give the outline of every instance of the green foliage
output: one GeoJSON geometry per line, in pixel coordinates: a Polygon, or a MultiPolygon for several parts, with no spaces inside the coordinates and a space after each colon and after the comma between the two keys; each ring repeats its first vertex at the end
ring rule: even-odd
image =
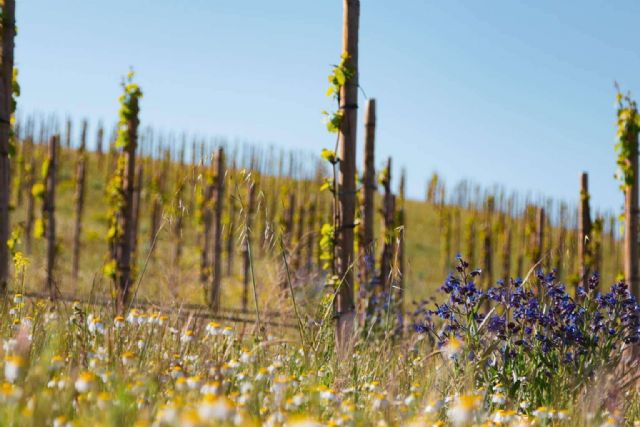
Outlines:
{"type": "Polygon", "coordinates": [[[133,120],[137,120],[139,110],[138,101],[142,96],[142,92],[138,85],[133,82],[134,72],[130,71],[127,76],[123,81],[121,85],[124,93],[118,98],[121,105],[119,113],[118,135],[116,142],[116,147],[126,149],[129,145],[131,143],[129,135],[129,123],[133,120]]]}
{"type": "Polygon", "coordinates": [[[10,157],[15,156],[16,150],[16,141],[15,134],[13,129],[15,122],[15,113],[17,106],[17,99],[20,95],[20,86],[17,79],[18,75],[18,69],[14,67],[13,71],[12,80],[12,90],[10,116],[10,120],[9,153],[10,157]]]}
{"type": "Polygon", "coordinates": [[[20,242],[20,239],[21,231],[20,227],[14,227],[11,232],[11,234],[8,239],[6,243],[9,250],[12,255],[14,255],[20,242]]]}
{"type": "Polygon", "coordinates": [[[378,183],[383,186],[388,185],[390,174],[388,167],[384,167],[379,173],[377,179],[378,179],[378,183]]]}
{"type": "Polygon", "coordinates": [[[330,113],[326,111],[322,112],[325,117],[325,122],[327,129],[330,133],[338,133],[340,129],[344,113],[340,110],[333,113],[330,113]]]}
{"type": "Polygon", "coordinates": [[[335,227],[330,224],[326,223],[322,225],[321,230],[320,239],[319,243],[321,252],[320,254],[320,258],[323,263],[322,267],[325,271],[329,271],[332,269],[335,255],[335,227]]]}
{"type": "Polygon", "coordinates": [[[333,165],[338,164],[339,160],[335,151],[331,150],[324,148],[321,153],[321,157],[333,165]]]}
{"type": "Polygon", "coordinates": [[[42,218],[39,218],[35,220],[33,231],[33,236],[38,239],[43,237],[45,232],[45,224],[42,218]]]}
{"type": "Polygon", "coordinates": [[[117,278],[116,277],[117,267],[116,261],[112,259],[111,261],[106,262],[103,268],[103,275],[108,278],[113,279],[117,278]]]}
{"type": "Polygon", "coordinates": [[[45,192],[45,187],[44,183],[40,182],[38,182],[33,185],[31,190],[32,194],[36,199],[43,200],[45,192]]]}
{"type": "MultiPolygon", "coordinates": [[[[115,247],[120,240],[124,231],[121,222],[121,213],[125,205],[125,191],[124,187],[126,160],[124,153],[134,141],[130,141],[130,126],[133,121],[138,121],[139,108],[138,101],[143,95],[138,85],[133,82],[134,72],[130,71],[122,83],[123,94],[119,97],[120,105],[118,131],[116,146],[120,151],[115,170],[105,189],[105,193],[108,206],[108,224],[107,239],[110,248],[115,247]]],[[[106,277],[115,278],[117,273],[116,262],[114,254],[110,253],[110,257],[103,268],[103,272],[106,277]]]]}
{"type": "Polygon", "coordinates": [[[349,54],[345,51],[341,56],[341,60],[339,64],[333,66],[332,73],[328,76],[328,80],[330,85],[326,92],[326,96],[332,96],[338,99],[340,95],[340,91],[347,81],[353,77],[354,73],[352,69],[345,64],[349,58],[349,54]]]}
{"type": "Polygon", "coordinates": [[[330,178],[325,178],[324,177],[323,182],[319,189],[321,191],[329,191],[333,193],[334,191],[334,181],[330,178]]]}
{"type": "Polygon", "coordinates": [[[628,95],[624,95],[618,91],[617,96],[617,141],[615,148],[618,154],[617,161],[618,169],[616,176],[621,182],[620,187],[622,191],[626,190],[632,184],[634,180],[633,170],[631,168],[631,157],[638,152],[638,135],[640,128],[640,116],[638,116],[637,103],[628,95]]]}
{"type": "MultiPolygon", "coordinates": [[[[339,64],[333,66],[332,73],[327,77],[330,85],[325,95],[332,97],[340,104],[340,93],[342,88],[354,75],[354,70],[347,65],[347,61],[349,58],[349,54],[345,51],[341,56],[341,60],[339,64]]],[[[340,129],[343,117],[343,110],[339,110],[331,113],[324,111],[322,112],[326,117],[326,122],[327,130],[332,133],[337,133],[340,129]]]]}

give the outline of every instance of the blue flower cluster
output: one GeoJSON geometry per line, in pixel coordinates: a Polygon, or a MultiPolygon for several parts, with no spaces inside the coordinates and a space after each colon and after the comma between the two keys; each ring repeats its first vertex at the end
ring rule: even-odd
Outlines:
{"type": "Polygon", "coordinates": [[[481,274],[480,270],[470,271],[468,263],[458,257],[456,273],[449,276],[440,288],[447,296],[445,303],[433,304],[423,301],[413,313],[413,326],[416,333],[427,334],[438,347],[444,347],[453,336],[465,343],[466,360],[482,364],[479,369],[489,382],[536,376],[553,376],[563,365],[577,374],[576,383],[585,383],[599,369],[615,362],[624,347],[640,341],[640,307],[625,283],[615,283],[607,294],[599,291],[599,277],[596,273],[590,278],[587,288],[577,287],[573,293],[557,280],[555,272],[538,271],[533,279],[525,283],[521,280],[500,281],[493,287],[482,289],[476,283],[481,274]]]}

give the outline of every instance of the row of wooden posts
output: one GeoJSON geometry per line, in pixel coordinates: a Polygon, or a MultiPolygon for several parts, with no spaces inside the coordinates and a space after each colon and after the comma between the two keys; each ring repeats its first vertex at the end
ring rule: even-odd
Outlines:
{"type": "MultiPolygon", "coordinates": [[[[466,200],[462,206],[446,202],[442,182],[434,187],[432,179],[426,200],[436,207],[440,217],[441,252],[446,273],[454,257],[451,249],[461,249],[464,256],[473,266],[482,266],[486,283],[493,283],[495,278],[523,277],[523,268],[540,263],[542,267],[555,268],[561,272],[569,231],[573,228],[567,218],[567,207],[562,205],[554,227],[544,207],[526,203],[518,225],[513,200],[489,194],[480,208],[466,200]],[[500,253],[502,273],[494,276],[493,253],[500,253]],[[515,240],[522,242],[520,254],[515,258],[516,270],[512,269],[515,240]],[[475,258],[478,242],[482,255],[480,261],[475,258]],[[461,216],[462,210],[468,217],[464,225],[461,216]]],[[[222,278],[222,253],[226,252],[226,275],[230,274],[239,232],[235,219],[241,211],[237,202],[240,194],[228,187],[232,179],[224,179],[239,174],[234,155],[230,170],[225,169],[224,148],[215,150],[211,167],[201,164],[185,164],[183,153],[174,161],[170,152],[166,150],[156,157],[140,156],[135,172],[132,198],[134,229],[139,230],[141,196],[145,187],[150,195],[145,202],[150,212],[148,246],[153,247],[164,211],[173,211],[172,232],[176,241],[172,251],[172,262],[178,265],[183,249],[183,234],[185,215],[179,212],[179,206],[188,206],[190,212],[196,204],[197,190],[185,191],[198,188],[197,176],[204,176],[200,205],[202,235],[197,244],[201,246],[201,282],[206,283],[213,277],[222,278]],[[172,190],[167,176],[172,167],[177,170],[172,190]],[[228,204],[227,223],[223,225],[223,208],[228,204]],[[145,182],[144,169],[153,171],[145,182]]],[[[404,172],[399,185],[399,204],[391,188],[391,158],[377,177],[375,170],[375,100],[369,99],[365,116],[365,144],[361,196],[357,201],[358,215],[362,220],[359,228],[359,283],[367,285],[374,276],[388,289],[392,279],[402,288],[405,274],[393,274],[393,265],[404,266],[404,196],[404,172]],[[377,189],[376,178],[380,181],[382,191],[382,244],[379,275],[369,260],[375,257],[375,245],[374,206],[377,189]]],[[[282,225],[283,239],[291,254],[306,250],[306,261],[298,254],[291,259],[292,270],[313,270],[319,225],[330,218],[327,198],[316,194],[299,203],[295,200],[306,196],[299,191],[289,191],[278,220],[275,213],[282,195],[252,181],[242,194],[247,230],[253,230],[258,193],[268,194],[272,217],[260,224],[260,236],[268,235],[269,221],[282,225]]],[[[26,251],[30,254],[35,215],[36,198],[32,190],[37,181],[38,157],[34,141],[34,119],[16,127],[19,138],[14,202],[19,206],[26,200],[25,241],[26,251]]],[[[576,250],[579,267],[576,281],[585,284],[590,272],[602,271],[603,218],[599,216],[591,222],[587,174],[581,174],[580,201],[577,218],[576,250]]],[[[73,150],[71,120],[67,120],[63,156],[70,165],[75,162],[75,213],[72,254],[72,280],[77,282],[80,262],[87,162],[87,122],[82,122],[79,143],[73,150]]],[[[59,160],[53,147],[59,144],[57,136],[49,137],[46,173],[43,177],[42,227],[52,252],[48,258],[47,289],[53,290],[53,273],[55,250],[55,175],[59,160]]],[[[113,140],[110,141],[109,159],[103,162],[102,139],[105,131],[99,126],[96,139],[96,166],[107,169],[106,178],[114,171],[116,159],[113,140]]],[[[247,308],[249,276],[248,246],[243,243],[243,307],[247,308]]],[[[616,249],[615,223],[607,220],[610,247],[616,249]]],[[[133,266],[137,265],[138,230],[132,242],[133,266]]],[[[255,157],[248,156],[247,168],[255,168],[255,157]]],[[[213,290],[205,293],[205,299],[216,302],[213,290]]],[[[260,170],[253,170],[253,177],[265,176],[260,170]]],[[[172,287],[177,283],[178,275],[169,281],[172,287]]],[[[293,179],[287,178],[291,187],[298,186],[293,179]]],[[[262,240],[257,249],[265,246],[262,240]]],[[[457,195],[453,200],[462,201],[457,195]]],[[[217,279],[214,287],[220,286],[217,279]]]]}
{"type": "MultiPolygon", "coordinates": [[[[157,150],[149,137],[145,150],[147,154],[126,153],[125,170],[133,175],[123,183],[124,192],[131,204],[129,214],[132,221],[127,241],[128,249],[121,244],[111,245],[110,252],[114,260],[127,250],[130,258],[118,267],[126,271],[120,304],[124,306],[130,297],[131,285],[140,265],[138,254],[141,218],[145,205],[149,213],[148,247],[152,255],[163,217],[171,216],[172,264],[179,265],[184,243],[183,235],[188,219],[193,219],[199,227],[196,244],[200,249],[200,279],[206,292],[204,298],[215,310],[220,307],[220,279],[231,273],[236,245],[241,247],[243,279],[242,306],[248,308],[251,259],[250,242],[254,240],[258,255],[264,255],[264,247],[275,246],[279,229],[293,273],[317,273],[321,262],[318,258],[318,233],[321,224],[331,220],[329,195],[318,194],[319,181],[274,176],[257,169],[256,147],[245,147],[253,154],[246,157],[244,174],[237,166],[237,150],[232,157],[232,168],[226,169],[225,148],[217,147],[212,157],[205,156],[187,165],[184,159],[184,140],[176,160],[169,150],[157,150]],[[255,225],[259,203],[263,214],[255,225]],[[172,183],[168,176],[173,169],[176,173],[172,183]],[[145,171],[152,171],[146,179],[145,171]]],[[[74,169],[74,210],[71,266],[71,279],[75,290],[81,269],[87,176],[99,176],[104,173],[104,186],[107,190],[118,161],[114,132],[110,139],[108,152],[103,151],[104,128],[99,125],[93,150],[88,149],[88,122],[82,121],[78,145],[73,143],[71,119],[67,120],[62,144],[52,121],[40,123],[40,133],[36,138],[36,117],[29,117],[16,125],[16,159],[12,182],[15,211],[24,209],[22,240],[26,254],[31,254],[34,233],[46,240],[46,288],[52,299],[57,297],[56,253],[56,190],[59,172],[74,169]],[[41,199],[41,215],[36,211],[41,199]],[[44,176],[36,174],[41,168],[44,176]]],[[[391,187],[391,158],[380,175],[383,193],[381,210],[383,241],[378,273],[374,262],[362,263],[363,284],[369,285],[374,276],[384,289],[390,289],[392,280],[403,284],[404,238],[397,238],[404,233],[404,173],[400,182],[398,203],[391,187]]],[[[375,100],[368,100],[367,129],[367,150],[358,216],[362,218],[362,226],[358,227],[362,259],[375,257],[375,199],[377,190],[374,155],[375,135],[375,100]]],[[[175,274],[168,282],[175,296],[179,275],[175,274]]],[[[319,178],[324,174],[321,168],[313,174],[319,178]]],[[[287,278],[281,273],[283,288],[287,278]]]]}
{"type": "MultiPolygon", "coordinates": [[[[365,124],[365,157],[362,192],[356,188],[357,116],[359,84],[358,43],[360,0],[343,0],[344,9],[342,50],[346,57],[345,65],[352,73],[340,90],[339,97],[341,117],[338,140],[339,169],[337,179],[337,199],[330,215],[336,225],[335,234],[336,275],[340,280],[335,306],[338,343],[346,343],[351,335],[356,306],[354,266],[358,258],[370,258],[374,244],[373,230],[374,158],[375,103],[369,101],[365,124]],[[363,197],[359,242],[360,254],[354,254],[358,193],[363,197]]],[[[116,214],[118,224],[124,231],[110,251],[117,267],[116,280],[119,291],[118,301],[121,308],[126,304],[132,290],[131,257],[135,258],[139,220],[141,186],[144,169],[141,161],[136,168],[138,137],[137,115],[124,125],[133,143],[112,159],[120,158],[125,164],[122,187],[124,202],[116,214]]],[[[0,242],[8,242],[10,235],[11,164],[15,167],[10,149],[12,112],[13,52],[15,29],[15,5],[13,0],[5,0],[2,17],[2,52],[0,68],[0,242]]],[[[219,307],[223,234],[221,225],[222,203],[210,200],[222,200],[225,193],[224,180],[226,166],[223,148],[216,150],[213,172],[202,186],[201,214],[204,227],[202,238],[202,280],[212,280],[206,297],[213,308],[219,307]]],[[[625,188],[624,276],[637,296],[640,284],[638,273],[638,155],[637,132],[629,134],[631,150],[627,163],[633,175],[632,183],[625,188]]],[[[384,284],[393,275],[390,271],[390,258],[404,259],[403,239],[388,238],[394,229],[404,231],[404,211],[393,206],[404,198],[402,189],[397,200],[390,190],[391,167],[389,162],[383,182],[384,236],[379,276],[370,262],[363,264],[363,283],[368,284],[372,276],[378,276],[384,284]]],[[[55,198],[58,137],[52,136],[49,140],[48,161],[43,185],[42,224],[48,244],[47,270],[52,273],[55,262],[55,198]]],[[[493,280],[491,258],[495,245],[489,225],[495,212],[495,199],[486,198],[482,219],[477,222],[486,230],[482,234],[483,260],[489,280],[493,280]]],[[[545,213],[543,206],[535,210],[536,231],[533,235],[533,261],[543,258],[545,213]]],[[[77,166],[76,215],[81,219],[84,203],[84,186],[86,167],[83,142],[77,166]]],[[[581,199],[578,229],[578,242],[586,242],[593,230],[588,207],[588,196],[581,199]]],[[[593,266],[587,262],[592,251],[586,243],[578,243],[580,281],[585,281],[593,266]]],[[[9,277],[9,249],[3,243],[0,247],[0,284],[6,289],[9,277]]],[[[248,188],[246,230],[252,230],[252,218],[258,191],[253,182],[248,188]]],[[[78,220],[74,236],[73,276],[78,277],[82,226],[78,220]]],[[[156,240],[162,211],[160,198],[153,202],[150,241],[156,240]]],[[[165,192],[166,181],[162,180],[163,168],[157,168],[151,178],[159,194],[165,192]]],[[[245,283],[249,280],[250,260],[250,244],[243,246],[245,283]]],[[[284,235],[290,238],[295,216],[289,212],[283,221],[290,229],[284,235]]],[[[508,232],[504,241],[504,254],[510,253],[512,238],[508,232]]],[[[48,283],[52,298],[55,294],[49,275],[48,283]]],[[[177,247],[174,256],[179,259],[182,248],[177,247]]],[[[289,197],[289,206],[294,206],[295,195],[289,197]]],[[[278,198],[273,196],[267,203],[277,204],[278,198]]],[[[586,194],[586,175],[583,180],[583,190],[586,194]]],[[[505,256],[504,265],[512,260],[505,256]]],[[[320,213],[320,205],[313,208],[320,213]]],[[[244,304],[248,300],[245,289],[244,304]]],[[[183,226],[178,221],[177,230],[183,226]]]]}
{"type": "Polygon", "coordinates": [[[570,284],[586,286],[593,272],[603,274],[605,257],[609,260],[607,279],[614,280],[622,273],[622,265],[619,261],[620,243],[617,218],[611,213],[597,213],[592,221],[587,173],[583,171],[580,175],[579,203],[572,216],[568,205],[547,200],[536,204],[526,199],[518,201],[515,194],[505,198],[503,193],[496,191],[484,193],[478,190],[475,199],[470,198],[467,187],[458,187],[458,192],[447,199],[443,184],[437,176],[431,178],[427,193],[427,201],[438,211],[441,242],[441,264],[443,273],[450,271],[454,257],[453,250],[457,250],[472,267],[482,269],[481,281],[487,285],[492,284],[497,280],[507,281],[511,278],[521,278],[542,268],[547,272],[555,271],[556,277],[570,284]],[[494,254],[500,255],[498,260],[493,259],[494,254]]]}

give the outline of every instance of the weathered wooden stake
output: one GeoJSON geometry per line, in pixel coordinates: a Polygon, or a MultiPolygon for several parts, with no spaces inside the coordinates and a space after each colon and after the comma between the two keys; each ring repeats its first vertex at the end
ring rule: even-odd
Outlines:
{"type": "Polygon", "coordinates": [[[494,197],[490,195],[487,197],[485,209],[485,215],[483,227],[483,280],[486,288],[493,286],[493,268],[492,235],[492,219],[494,211],[494,197]]]}
{"type": "Polygon", "coordinates": [[[78,156],[76,166],[76,185],[74,198],[75,200],[75,216],[73,242],[72,271],[72,278],[74,289],[77,289],[77,282],[79,270],[80,251],[82,228],[82,216],[84,207],[85,191],[85,180],[86,158],[85,147],[86,149],[87,121],[85,120],[82,125],[81,143],[78,149],[78,156]]]}
{"type": "Polygon", "coordinates": [[[127,143],[122,153],[124,162],[122,191],[123,197],[119,215],[121,233],[117,242],[115,259],[117,268],[116,278],[117,292],[117,299],[116,304],[118,312],[123,312],[128,302],[131,284],[133,278],[131,261],[132,257],[132,243],[134,239],[134,229],[133,206],[136,168],[136,153],[138,142],[139,110],[139,97],[134,94],[129,94],[128,99],[129,103],[128,108],[129,118],[123,131],[127,136],[127,143]]]}
{"type": "Polygon", "coordinates": [[[206,181],[202,183],[202,197],[199,205],[200,213],[200,219],[202,227],[201,250],[200,275],[200,280],[204,290],[205,301],[210,304],[209,293],[206,289],[211,277],[211,258],[210,254],[211,244],[211,230],[213,215],[212,199],[213,199],[215,179],[212,170],[213,166],[209,165],[205,173],[206,181]]]}
{"type": "Polygon", "coordinates": [[[212,279],[210,293],[210,303],[211,307],[214,311],[218,311],[220,307],[221,275],[222,251],[222,215],[224,202],[225,186],[225,161],[223,148],[219,147],[214,158],[214,162],[216,166],[215,185],[215,196],[213,241],[212,279]]]}
{"type": "Polygon", "coordinates": [[[252,242],[252,230],[255,211],[256,191],[256,183],[251,182],[249,186],[247,207],[245,219],[245,228],[244,239],[242,247],[243,259],[243,282],[242,305],[243,311],[246,311],[248,307],[248,297],[250,280],[250,271],[251,261],[250,246],[252,242]]]}
{"type": "MultiPolygon", "coordinates": [[[[604,219],[602,216],[596,215],[595,219],[592,224],[590,249],[591,255],[591,268],[593,272],[599,273],[602,278],[603,270],[602,272],[603,262],[602,264],[603,234],[604,219]]],[[[588,285],[589,280],[587,277],[585,285],[588,285]]]]}
{"type": "Polygon", "coordinates": [[[361,208],[362,224],[359,245],[360,252],[359,256],[360,264],[360,280],[361,286],[369,287],[373,276],[375,273],[375,254],[374,239],[375,193],[377,188],[376,184],[375,167],[375,138],[376,116],[376,100],[371,98],[367,100],[364,123],[365,129],[364,135],[365,143],[364,163],[362,183],[362,201],[361,208]]]}
{"type": "Polygon", "coordinates": [[[636,298],[640,297],[640,281],[638,265],[638,215],[639,213],[638,202],[639,180],[638,173],[638,132],[629,132],[627,136],[628,140],[629,157],[625,160],[630,174],[630,180],[624,188],[625,196],[624,214],[625,218],[624,225],[624,275],[625,279],[630,286],[633,294],[636,298]]]}
{"type": "Polygon", "coordinates": [[[393,249],[394,243],[393,228],[395,209],[394,203],[395,199],[391,189],[391,181],[392,159],[389,157],[381,179],[381,183],[384,189],[383,204],[382,208],[383,230],[382,234],[383,238],[383,246],[380,261],[380,272],[379,281],[380,285],[384,291],[390,290],[391,276],[391,264],[393,257],[393,249]]]}
{"type": "Polygon", "coordinates": [[[131,244],[132,259],[131,264],[133,270],[137,272],[138,258],[138,241],[140,217],[141,205],[141,195],[143,186],[144,174],[144,164],[141,160],[137,165],[136,177],[136,181],[134,189],[133,203],[132,208],[133,228],[131,244]]]}
{"type": "Polygon", "coordinates": [[[97,161],[98,169],[102,171],[103,164],[102,166],[103,160],[103,149],[104,131],[103,124],[99,123],[97,131],[96,140],[96,147],[97,161]]]}
{"type": "Polygon", "coordinates": [[[590,249],[591,245],[591,219],[589,202],[590,198],[588,187],[588,174],[584,171],[580,177],[580,201],[578,209],[578,237],[577,241],[578,247],[579,269],[579,281],[586,290],[590,274],[591,260],[591,253],[590,249]]]}
{"type": "MultiPolygon", "coordinates": [[[[229,206],[228,209],[229,218],[226,236],[226,251],[227,255],[226,262],[226,275],[230,277],[233,273],[233,264],[235,252],[236,211],[237,206],[237,202],[232,194],[228,199],[229,206]]],[[[235,159],[232,165],[233,175],[237,172],[235,159]]],[[[231,173],[229,177],[231,179],[231,173]]]]}
{"type": "Polygon", "coordinates": [[[397,214],[396,226],[398,231],[396,261],[397,262],[398,276],[396,285],[398,286],[397,292],[398,296],[397,303],[401,311],[403,311],[403,307],[405,288],[405,247],[406,225],[405,202],[405,187],[406,173],[404,169],[401,174],[398,195],[399,204],[397,214]]]}
{"type": "Polygon", "coordinates": [[[15,0],[4,0],[2,7],[2,41],[2,50],[0,56],[0,292],[4,293],[8,287],[9,273],[9,250],[6,243],[9,239],[10,227],[9,209],[10,201],[10,146],[12,103],[13,75],[14,61],[15,13],[15,0]]]}
{"type": "Polygon", "coordinates": [[[49,141],[48,156],[45,183],[45,193],[42,210],[43,221],[45,228],[45,235],[47,242],[46,286],[46,290],[53,301],[56,297],[56,292],[54,280],[54,274],[56,250],[56,232],[55,209],[55,194],[57,167],[57,152],[58,136],[52,136],[49,141]]]}
{"type": "Polygon", "coordinates": [[[67,117],[66,122],[66,127],[65,144],[66,148],[70,148],[72,143],[72,136],[71,138],[72,130],[72,122],[70,117],[67,117]]]}
{"type": "Polygon", "coordinates": [[[357,111],[358,103],[358,39],[360,4],[360,0],[344,0],[343,39],[343,53],[349,55],[344,64],[353,74],[342,87],[340,93],[340,108],[343,113],[339,134],[339,149],[340,167],[338,179],[339,189],[338,200],[338,226],[336,231],[337,251],[337,275],[340,279],[338,294],[335,300],[335,309],[337,321],[336,328],[336,339],[339,353],[345,356],[353,335],[355,310],[353,286],[354,238],[355,195],[357,111]]]}
{"type": "Polygon", "coordinates": [[[182,164],[176,173],[176,187],[174,199],[174,206],[172,210],[174,216],[173,221],[173,232],[174,240],[173,244],[172,263],[169,287],[171,294],[175,297],[177,297],[180,278],[180,263],[182,255],[183,245],[183,219],[184,215],[182,198],[185,182],[181,174],[182,164]]]}

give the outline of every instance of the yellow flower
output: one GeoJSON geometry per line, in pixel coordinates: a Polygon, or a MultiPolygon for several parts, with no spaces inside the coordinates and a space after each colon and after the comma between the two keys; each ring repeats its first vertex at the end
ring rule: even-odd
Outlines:
{"type": "Polygon", "coordinates": [[[127,351],[123,353],[121,358],[122,360],[123,365],[125,365],[126,366],[130,364],[134,361],[136,356],[135,353],[134,353],[130,351],[127,351]]]}
{"type": "Polygon", "coordinates": [[[232,401],[225,397],[218,397],[210,395],[205,395],[205,396],[198,406],[198,413],[201,419],[209,421],[230,421],[236,411],[232,401]]]}
{"type": "Polygon", "coordinates": [[[312,418],[307,417],[303,416],[292,416],[284,423],[283,427],[322,427],[323,424],[312,418]]]}
{"type": "Polygon", "coordinates": [[[55,418],[53,422],[53,427],[66,427],[71,425],[65,416],[59,416],[55,418]]]}
{"type": "Polygon", "coordinates": [[[463,425],[469,423],[473,418],[480,405],[481,397],[473,394],[471,395],[462,395],[457,398],[452,407],[449,408],[448,412],[449,420],[455,425],[463,425]]]}
{"type": "Polygon", "coordinates": [[[75,385],[76,390],[80,393],[85,393],[89,391],[93,388],[95,377],[93,373],[86,371],[80,374],[76,380],[75,385]]]}
{"type": "Polygon", "coordinates": [[[176,379],[181,377],[184,376],[184,373],[181,366],[179,365],[175,365],[170,368],[170,371],[169,371],[172,378],[176,379]]]}
{"type": "Polygon", "coordinates": [[[463,349],[463,342],[454,336],[451,336],[448,341],[446,345],[442,348],[443,353],[450,359],[456,359],[460,353],[463,349]]]}
{"type": "Polygon", "coordinates": [[[123,328],[125,325],[125,318],[122,316],[116,316],[114,319],[114,326],[118,329],[123,328]]]}
{"type": "Polygon", "coordinates": [[[59,355],[56,355],[51,358],[49,369],[53,370],[57,370],[61,369],[64,365],[64,361],[65,362],[63,357],[59,355]]]}
{"type": "Polygon", "coordinates": [[[7,403],[13,403],[20,399],[22,395],[22,391],[19,387],[5,381],[0,387],[0,401],[7,403]]]}
{"type": "Polygon", "coordinates": [[[21,373],[25,363],[21,356],[9,356],[5,358],[4,375],[6,380],[13,383],[18,379],[21,373]]]}
{"type": "Polygon", "coordinates": [[[103,391],[98,394],[97,399],[97,403],[99,408],[103,410],[107,409],[111,401],[111,397],[109,393],[103,391]]]}

